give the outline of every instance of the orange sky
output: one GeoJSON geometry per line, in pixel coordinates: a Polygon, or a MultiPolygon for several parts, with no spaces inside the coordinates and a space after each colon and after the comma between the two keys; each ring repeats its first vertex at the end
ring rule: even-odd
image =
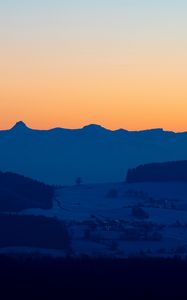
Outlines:
{"type": "Polygon", "coordinates": [[[159,1],[153,7],[144,0],[141,7],[138,1],[133,1],[134,5],[129,5],[129,1],[123,1],[127,5],[121,6],[121,1],[117,0],[114,8],[110,1],[106,9],[106,0],[101,1],[93,7],[82,0],[79,6],[72,0],[62,7],[57,0],[44,11],[37,6],[45,3],[41,0],[37,2],[33,1],[32,7],[21,7],[21,1],[17,0],[16,13],[14,5],[0,7],[1,42],[0,57],[0,129],[11,127],[17,120],[23,120],[30,126],[34,128],[66,127],[71,128],[77,128],[90,123],[97,123],[112,129],[119,128],[125,128],[130,130],[160,127],[170,130],[179,131],[187,131],[187,121],[186,117],[187,105],[187,43],[185,37],[187,33],[186,17],[183,12],[185,3],[179,0],[177,6],[168,1],[163,2],[159,1]]]}

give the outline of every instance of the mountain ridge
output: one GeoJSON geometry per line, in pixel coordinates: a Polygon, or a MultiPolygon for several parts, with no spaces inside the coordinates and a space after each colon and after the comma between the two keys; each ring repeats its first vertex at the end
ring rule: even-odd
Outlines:
{"type": "Polygon", "coordinates": [[[52,131],[56,130],[73,131],[77,131],[84,130],[89,131],[87,130],[94,131],[104,131],[111,132],[116,133],[114,132],[133,133],[149,133],[153,132],[162,133],[169,133],[180,134],[187,133],[187,131],[176,132],[174,131],[169,130],[165,130],[162,128],[157,127],[153,128],[144,129],[136,130],[128,130],[124,128],[110,129],[98,124],[91,123],[83,126],[79,128],[72,128],[58,127],[54,127],[46,129],[42,129],[34,128],[29,127],[24,121],[20,120],[21,121],[17,121],[11,128],[5,129],[0,129],[0,132],[4,132],[14,130],[18,130],[22,129],[23,130],[27,130],[29,129],[33,131],[52,131]]]}
{"type": "Polygon", "coordinates": [[[21,174],[49,184],[65,185],[74,184],[77,177],[82,177],[83,182],[88,183],[117,182],[125,180],[127,170],[141,164],[156,162],[183,160],[187,160],[187,133],[176,133],[159,128],[140,131],[129,131],[120,129],[112,131],[105,128],[99,125],[91,124],[78,129],[73,129],[57,128],[46,130],[40,130],[32,129],[26,125],[23,121],[20,121],[9,130],[0,131],[0,169],[21,174]]]}

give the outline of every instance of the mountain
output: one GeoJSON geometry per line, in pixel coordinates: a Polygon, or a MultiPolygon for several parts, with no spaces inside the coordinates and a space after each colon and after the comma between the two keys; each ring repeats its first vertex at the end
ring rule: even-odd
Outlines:
{"type": "Polygon", "coordinates": [[[115,182],[124,180],[126,175],[127,170],[141,164],[157,162],[183,160],[187,159],[187,132],[181,133],[176,133],[160,129],[155,129],[140,131],[129,131],[121,129],[113,131],[98,125],[92,124],[79,129],[72,129],[56,128],[48,130],[35,130],[30,128],[22,121],[14,125],[12,129],[0,131],[0,169],[4,171],[9,171],[18,173],[44,182],[50,184],[58,184],[63,185],[75,183],[75,179],[80,175],[85,183],[94,182],[115,182]]]}
{"type": "Polygon", "coordinates": [[[13,126],[11,130],[22,130],[29,129],[23,121],[20,121],[18,122],[13,126]]]}

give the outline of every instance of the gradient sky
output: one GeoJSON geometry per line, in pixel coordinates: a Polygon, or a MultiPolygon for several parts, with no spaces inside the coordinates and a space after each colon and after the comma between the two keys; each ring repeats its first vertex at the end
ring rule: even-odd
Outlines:
{"type": "Polygon", "coordinates": [[[158,127],[162,127],[169,130],[180,131],[187,130],[187,0],[53,0],[0,0],[0,129],[9,127],[18,120],[24,120],[30,126],[36,128],[62,127],[77,128],[89,123],[98,123],[111,129],[124,128],[132,130],[158,127]]]}

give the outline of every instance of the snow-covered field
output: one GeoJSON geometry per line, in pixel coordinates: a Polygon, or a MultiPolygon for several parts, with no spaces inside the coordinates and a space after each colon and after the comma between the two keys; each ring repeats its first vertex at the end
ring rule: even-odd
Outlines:
{"type": "Polygon", "coordinates": [[[86,255],[126,257],[132,255],[183,255],[187,255],[187,183],[172,182],[170,183],[142,183],[132,184],[118,183],[72,186],[62,188],[57,190],[52,210],[31,209],[23,211],[24,214],[44,215],[57,218],[66,222],[72,241],[72,254],[77,255],[86,254],[86,255]],[[140,207],[148,216],[141,215],[139,216],[133,214],[133,207],[140,207]]]}

